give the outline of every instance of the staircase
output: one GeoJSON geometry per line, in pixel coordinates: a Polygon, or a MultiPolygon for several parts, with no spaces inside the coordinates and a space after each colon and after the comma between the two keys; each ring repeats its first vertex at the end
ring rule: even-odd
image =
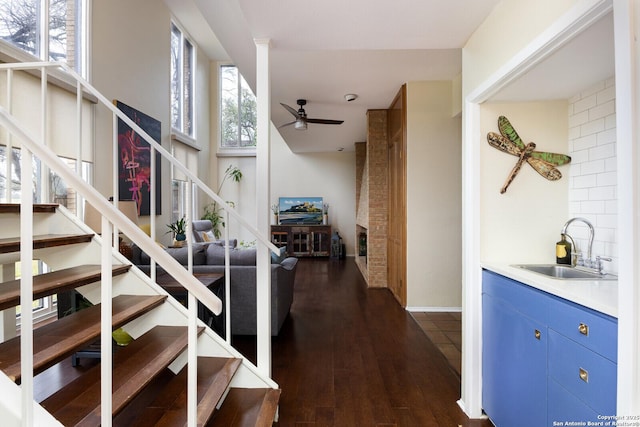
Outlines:
{"type": "MultiPolygon", "coordinates": [[[[125,347],[114,346],[112,365],[112,424],[118,426],[182,426],[187,424],[187,377],[188,311],[117,252],[112,252],[112,330],[123,327],[135,340],[125,347]]],[[[61,362],[71,364],[71,356],[100,338],[101,326],[101,249],[103,241],[63,207],[49,204],[33,206],[33,258],[44,262],[51,271],[32,278],[34,299],[74,289],[94,304],[33,330],[33,369],[34,377],[61,362]]],[[[253,365],[214,332],[200,321],[197,330],[197,426],[270,426],[276,418],[280,391],[275,383],[262,375],[253,365]]],[[[96,426],[101,424],[101,367],[99,363],[35,405],[34,425],[96,426]]],[[[5,396],[20,396],[21,368],[20,336],[0,343],[0,370],[6,378],[0,384],[0,417],[5,425],[22,425],[17,410],[5,396]]],[[[20,204],[0,204],[0,264],[9,264],[20,259],[20,204]]],[[[20,305],[20,279],[0,283],[0,309],[4,310],[20,305]]]]}

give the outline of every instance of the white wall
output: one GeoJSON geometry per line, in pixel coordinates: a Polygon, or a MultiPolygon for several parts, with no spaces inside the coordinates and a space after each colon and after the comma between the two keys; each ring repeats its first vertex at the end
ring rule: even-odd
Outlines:
{"type": "MultiPolygon", "coordinates": [[[[570,171],[569,206],[569,217],[584,217],[592,223],[595,229],[595,233],[592,258],[598,255],[612,257],[613,262],[604,264],[606,270],[614,273],[618,271],[617,224],[617,158],[615,96],[615,82],[612,78],[587,88],[569,100],[569,144],[572,161],[570,171]]],[[[588,229],[579,222],[573,222],[569,229],[569,234],[576,240],[576,244],[586,259],[588,243],[588,229]]]]}
{"type": "Polygon", "coordinates": [[[468,94],[475,89],[508,62],[513,61],[515,56],[536,37],[573,6],[581,2],[588,3],[583,0],[541,0],[537,1],[521,0],[502,1],[495,6],[491,14],[472,35],[463,49],[463,94],[468,94]]]}
{"type": "Polygon", "coordinates": [[[279,197],[298,196],[323,197],[325,203],[329,204],[329,220],[333,231],[338,230],[346,247],[347,256],[353,256],[355,252],[354,244],[355,240],[355,151],[349,151],[326,153],[308,153],[296,154],[291,151],[274,126],[272,126],[271,153],[271,204],[277,203],[279,197]]]}
{"type": "MultiPolygon", "coordinates": [[[[47,106],[46,113],[48,122],[46,136],[46,144],[61,156],[75,159],[77,155],[77,134],[78,130],[76,116],[77,103],[75,89],[71,92],[49,83],[46,102],[47,106]]],[[[11,106],[10,110],[15,119],[34,137],[39,138],[42,134],[41,79],[21,72],[15,72],[13,76],[11,106]]],[[[82,159],[88,161],[93,161],[92,128],[93,124],[92,103],[85,100],[82,109],[82,159]]],[[[10,109],[7,100],[7,71],[1,71],[0,76],[0,104],[5,108],[10,109]]],[[[7,145],[7,132],[0,132],[0,145],[7,145]]],[[[18,148],[22,145],[20,139],[12,138],[11,142],[14,148],[18,148]]]]}
{"type": "MultiPolygon", "coordinates": [[[[481,287],[480,262],[489,252],[484,244],[492,229],[485,224],[485,217],[490,211],[486,205],[484,193],[476,183],[478,178],[484,173],[476,157],[485,155],[475,144],[480,143],[486,144],[487,119],[478,116],[485,114],[487,105],[477,106],[483,98],[500,89],[500,84],[526,64],[536,59],[538,53],[547,51],[545,41],[558,35],[589,14],[589,9],[600,6],[606,6],[606,2],[597,0],[571,0],[532,2],[525,0],[506,0],[499,3],[488,17],[470,38],[463,49],[463,95],[465,102],[463,112],[463,153],[470,153],[464,158],[463,171],[463,202],[466,209],[464,214],[463,253],[463,342],[463,369],[460,405],[470,417],[482,417],[482,391],[481,300],[481,287]]],[[[528,254],[545,252],[548,260],[553,259],[553,245],[550,250],[547,243],[538,242],[539,248],[534,250],[513,244],[513,239],[502,238],[503,243],[514,252],[523,251],[528,254]]],[[[568,214],[565,197],[565,215],[546,219],[545,233],[559,232],[556,223],[562,226],[568,214]]],[[[523,230],[529,234],[528,224],[516,223],[517,227],[511,230],[513,238],[523,230]]],[[[491,121],[497,119],[497,114],[513,114],[507,111],[493,111],[491,121]]],[[[520,120],[513,117],[516,127],[526,139],[524,129],[520,129],[520,120]]],[[[493,185],[497,194],[503,181],[495,179],[493,185]]],[[[567,115],[566,107],[563,112],[559,111],[553,122],[567,115]]],[[[526,199],[522,201],[532,209],[539,209],[526,199]]],[[[547,149],[542,140],[536,140],[540,149],[547,149]]],[[[554,238],[550,235],[544,238],[545,242],[555,242],[554,238]]],[[[516,220],[504,214],[507,221],[513,224],[516,220]]],[[[562,185],[568,184],[565,171],[562,185]]],[[[500,209],[495,209],[495,215],[503,214],[500,209]]],[[[492,148],[497,155],[508,156],[492,148]]],[[[525,115],[522,120],[529,122],[525,115]]],[[[541,215],[548,214],[542,209],[541,215]]]]}
{"type": "Polygon", "coordinates": [[[452,117],[452,82],[408,82],[407,87],[407,305],[409,310],[425,309],[430,310],[457,308],[461,306],[461,128],[460,117],[452,117]]]}
{"type": "Polygon", "coordinates": [[[568,217],[568,190],[570,179],[568,166],[558,167],[564,177],[557,181],[549,181],[542,177],[527,162],[503,195],[500,191],[518,158],[489,146],[486,136],[489,131],[498,132],[497,119],[501,114],[507,117],[525,144],[534,141],[537,145],[536,150],[568,154],[568,132],[567,101],[559,101],[519,103],[484,103],[481,108],[481,134],[476,142],[481,145],[481,261],[512,263],[555,262],[555,243],[560,239],[560,231],[568,217]]]}
{"type": "MultiPolygon", "coordinates": [[[[132,2],[125,0],[107,1],[93,2],[91,27],[92,33],[90,66],[92,83],[109,99],[116,99],[147,114],[161,122],[161,144],[170,152],[170,29],[171,15],[163,0],[141,0],[132,2]]],[[[195,94],[200,97],[196,105],[197,144],[203,149],[199,155],[199,168],[205,182],[208,178],[209,140],[209,60],[199,50],[195,78],[199,86],[195,94]]],[[[106,196],[112,196],[112,182],[111,115],[102,109],[97,109],[96,116],[95,152],[96,156],[94,181],[97,189],[106,196]]],[[[170,221],[171,207],[171,170],[166,162],[162,162],[162,214],[156,220],[157,237],[165,243],[169,243],[170,235],[165,235],[166,225],[170,221]]],[[[142,217],[139,222],[148,223],[148,217],[142,217]]]]}
{"type": "MultiPolygon", "coordinates": [[[[334,230],[338,230],[346,245],[347,255],[353,256],[355,236],[355,152],[317,153],[295,154],[291,151],[274,126],[271,127],[271,188],[270,205],[278,203],[279,197],[298,196],[323,197],[325,203],[330,204],[329,221],[334,230]]],[[[230,165],[238,166],[243,174],[242,182],[238,183],[228,181],[224,184],[220,194],[223,199],[233,201],[238,212],[252,225],[256,225],[256,190],[255,157],[226,157],[218,157],[218,183],[222,180],[226,168],[230,165]]],[[[247,241],[254,240],[232,220],[229,231],[231,237],[247,241]]]]}

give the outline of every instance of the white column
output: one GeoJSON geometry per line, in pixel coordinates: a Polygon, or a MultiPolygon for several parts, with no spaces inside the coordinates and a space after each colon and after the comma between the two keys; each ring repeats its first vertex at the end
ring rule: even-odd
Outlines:
{"type": "Polygon", "coordinates": [[[480,109],[477,103],[466,102],[463,112],[463,198],[462,261],[463,289],[462,287],[463,329],[462,339],[463,343],[462,362],[461,397],[458,403],[466,414],[471,418],[482,418],[482,407],[481,403],[482,389],[482,317],[480,251],[480,178],[480,161],[479,148],[475,136],[479,134],[479,125],[480,109]]]}
{"type": "Polygon", "coordinates": [[[618,183],[618,223],[619,259],[618,302],[618,365],[617,388],[617,415],[640,415],[640,329],[640,266],[637,261],[640,254],[640,172],[640,153],[638,137],[638,121],[640,117],[640,49],[636,39],[640,26],[640,9],[636,0],[614,0],[615,75],[616,85],[616,100],[618,183]]]}
{"type": "MultiPolygon", "coordinates": [[[[256,167],[256,192],[257,230],[264,236],[270,236],[270,104],[271,100],[270,85],[270,70],[269,61],[270,41],[266,39],[256,39],[256,78],[257,122],[256,167]]],[[[271,376],[271,283],[270,256],[269,249],[262,245],[258,245],[256,265],[257,269],[256,293],[257,303],[257,367],[266,376],[271,376]]]]}

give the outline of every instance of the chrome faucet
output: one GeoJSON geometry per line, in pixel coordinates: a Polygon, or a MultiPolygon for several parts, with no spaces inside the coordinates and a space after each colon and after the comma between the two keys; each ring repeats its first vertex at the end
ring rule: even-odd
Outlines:
{"type": "Polygon", "coordinates": [[[594,227],[587,219],[579,217],[575,217],[568,220],[564,225],[562,229],[561,234],[569,236],[567,233],[567,230],[570,224],[575,221],[580,221],[587,225],[589,229],[589,243],[588,247],[587,258],[584,262],[587,267],[590,267],[592,262],[591,258],[592,256],[592,250],[594,238],[594,227]]]}

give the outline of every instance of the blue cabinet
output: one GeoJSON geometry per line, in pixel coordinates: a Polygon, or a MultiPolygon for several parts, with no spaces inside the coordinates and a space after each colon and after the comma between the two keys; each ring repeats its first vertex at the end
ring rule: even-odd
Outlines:
{"type": "Polygon", "coordinates": [[[525,426],[538,427],[546,424],[546,373],[547,339],[543,326],[538,322],[523,315],[501,299],[486,293],[483,297],[483,402],[484,408],[496,426],[525,426]]]}
{"type": "Polygon", "coordinates": [[[553,422],[578,421],[597,421],[597,415],[615,415],[616,391],[617,320],[613,318],[546,293],[489,271],[483,271],[483,408],[497,427],[554,425],[553,422]]]}

